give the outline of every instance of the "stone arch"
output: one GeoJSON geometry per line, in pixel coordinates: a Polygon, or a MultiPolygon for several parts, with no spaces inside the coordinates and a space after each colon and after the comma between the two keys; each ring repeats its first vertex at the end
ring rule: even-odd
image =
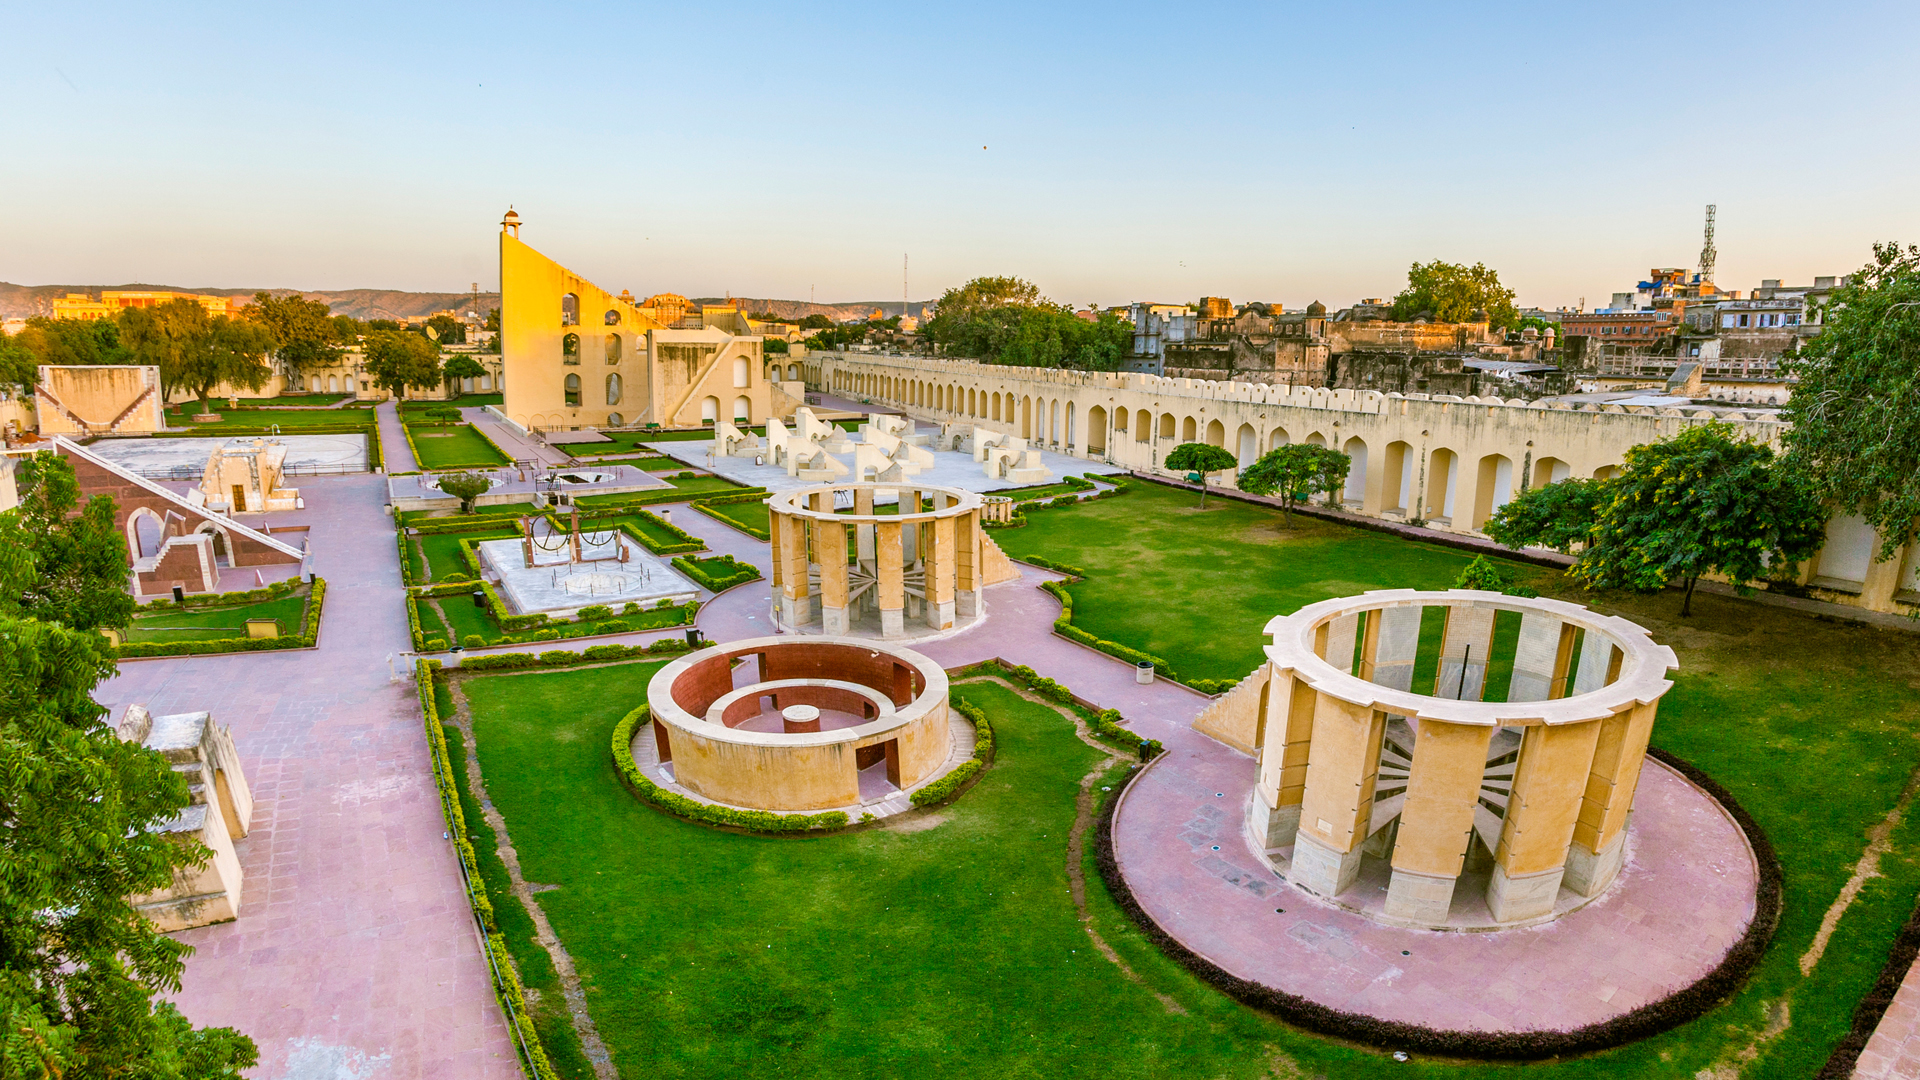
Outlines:
{"type": "Polygon", "coordinates": [[[564,379],[564,404],[571,407],[578,407],[581,403],[581,379],[577,373],[570,373],[564,379]]]}
{"type": "Polygon", "coordinates": [[[1020,400],[1020,438],[1032,440],[1032,397],[1022,396],[1020,400]]]}
{"type": "Polygon", "coordinates": [[[1076,435],[1084,440],[1084,435],[1076,430],[1076,414],[1075,405],[1071,400],[1064,404],[1064,432],[1065,436],[1061,443],[1065,448],[1070,449],[1077,443],[1076,435]]]}
{"type": "Polygon", "coordinates": [[[1387,445],[1383,462],[1383,482],[1382,509],[1406,514],[1407,510],[1407,500],[1413,489],[1413,468],[1415,455],[1410,445],[1404,441],[1396,441],[1387,445]]]}
{"type": "Polygon", "coordinates": [[[195,535],[204,533],[211,535],[216,565],[232,566],[232,552],[231,539],[225,528],[210,521],[203,521],[193,531],[195,535]]]}
{"type": "Polygon", "coordinates": [[[1180,441],[1184,443],[1198,442],[1198,427],[1196,419],[1191,416],[1183,418],[1180,441]]]}
{"type": "Polygon", "coordinates": [[[733,362],[733,387],[738,388],[747,388],[751,383],[751,374],[752,366],[748,357],[741,356],[735,358],[733,362]]]}
{"type": "Polygon", "coordinates": [[[1620,467],[1616,465],[1605,465],[1596,469],[1593,474],[1593,479],[1609,479],[1617,475],[1620,471],[1620,467]]]}
{"type": "Polygon", "coordinates": [[[750,424],[752,420],[751,399],[745,395],[735,397],[733,404],[733,414],[732,419],[737,423],[745,423],[750,424]]]}
{"type": "Polygon", "coordinates": [[[1258,434],[1250,423],[1242,423],[1236,433],[1236,453],[1240,467],[1244,468],[1254,463],[1259,458],[1258,434]]]}
{"type": "Polygon", "coordinates": [[[618,364],[622,357],[622,341],[620,335],[616,333],[607,333],[605,340],[605,362],[610,365],[618,364]]]}
{"type": "Polygon", "coordinates": [[[1217,419],[1213,419],[1206,426],[1206,441],[1208,445],[1225,448],[1225,429],[1223,423],[1217,419]]]}
{"type": "Polygon", "coordinates": [[[1479,465],[1471,527],[1476,530],[1482,527],[1488,518],[1511,500],[1514,493],[1515,475],[1514,464],[1510,458],[1500,454],[1490,454],[1482,457],[1479,465]]]}
{"type": "Polygon", "coordinates": [[[1538,488],[1569,478],[1571,466],[1563,460],[1552,457],[1541,457],[1534,462],[1531,473],[1529,487],[1538,488]]]}
{"type": "Polygon", "coordinates": [[[1320,432],[1316,431],[1309,434],[1305,441],[1308,445],[1312,445],[1324,447],[1328,445],[1327,438],[1320,432]]]}
{"type": "Polygon", "coordinates": [[[166,527],[164,519],[149,507],[139,506],[130,512],[126,520],[126,533],[130,556],[134,561],[156,554],[165,540],[166,527]],[[150,533],[140,526],[150,524],[152,528],[150,533]]]}
{"type": "Polygon", "coordinates": [[[609,373],[606,378],[606,405],[611,406],[620,405],[623,395],[623,388],[621,376],[617,373],[609,373]]]}
{"type": "Polygon", "coordinates": [[[328,393],[338,392],[339,388],[339,381],[337,376],[329,375],[326,380],[328,393]]]}
{"type": "Polygon", "coordinates": [[[706,423],[712,423],[717,420],[719,411],[719,399],[715,396],[710,395],[702,399],[701,408],[701,420],[706,423]]]}
{"type": "Polygon", "coordinates": [[[577,325],[579,320],[579,304],[577,294],[569,292],[562,295],[560,299],[560,321],[563,326],[577,325]]]}
{"type": "Polygon", "coordinates": [[[1367,445],[1362,438],[1356,436],[1348,439],[1341,449],[1350,459],[1349,471],[1342,496],[1342,503],[1361,506],[1364,502],[1369,462],[1367,445]]]}
{"type": "Polygon", "coordinates": [[[1426,496],[1426,510],[1424,516],[1430,519],[1441,519],[1451,522],[1457,486],[1458,455],[1448,448],[1435,449],[1430,456],[1426,496]]]}
{"type": "Polygon", "coordinates": [[[1159,425],[1159,438],[1170,440],[1175,437],[1176,418],[1170,413],[1161,414],[1159,425]]]}
{"type": "Polygon", "coordinates": [[[1274,427],[1268,435],[1266,448],[1268,452],[1290,443],[1290,438],[1286,430],[1282,427],[1274,427]]]}
{"type": "Polygon", "coordinates": [[[579,334],[569,333],[563,336],[562,345],[563,363],[572,364],[579,364],[580,344],[579,334]]]}
{"type": "MultiPolygon", "coordinates": [[[[1111,422],[1116,436],[1122,436],[1126,434],[1129,428],[1130,410],[1123,408],[1116,408],[1111,415],[1111,422]]],[[[1114,442],[1124,442],[1124,439],[1116,437],[1114,442]]],[[[1092,415],[1090,410],[1089,423],[1093,423],[1092,415]]],[[[1098,406],[1094,408],[1104,408],[1098,406]]]]}
{"type": "Polygon", "coordinates": [[[1134,440],[1138,443],[1145,443],[1151,439],[1153,432],[1153,418],[1151,413],[1145,409],[1135,410],[1134,423],[1134,440]]]}

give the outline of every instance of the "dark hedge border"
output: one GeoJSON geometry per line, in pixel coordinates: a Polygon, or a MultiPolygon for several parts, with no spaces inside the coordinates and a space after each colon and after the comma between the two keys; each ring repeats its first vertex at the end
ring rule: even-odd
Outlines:
{"type": "Polygon", "coordinates": [[[1480,1060],[1537,1060],[1602,1051],[1652,1036],[1703,1016],[1738,991],[1767,950],[1779,921],[1782,903],[1783,876],[1773,847],[1758,824],[1729,792],[1693,765],[1651,746],[1647,753],[1671,767],[1719,801],[1746,834],[1759,866],[1755,916],[1747,931],[1714,969],[1696,982],[1670,996],[1608,1020],[1573,1030],[1512,1032],[1445,1031],[1343,1011],[1230,974],[1167,934],[1141,906],[1117,867],[1113,845],[1113,818],[1126,790],[1145,770],[1136,770],[1102,808],[1096,833],[1096,861],[1101,878],[1121,909],[1162,952],[1219,992],[1306,1030],[1387,1050],[1400,1050],[1440,1057],[1480,1060]]]}
{"type": "Polygon", "coordinates": [[[1917,905],[1893,943],[1886,963],[1875,982],[1856,1008],[1849,1031],[1836,1045],[1825,1065],[1815,1076],[1815,1080],[1847,1080],[1853,1075],[1860,1057],[1920,954],[1920,905],[1917,905]]]}

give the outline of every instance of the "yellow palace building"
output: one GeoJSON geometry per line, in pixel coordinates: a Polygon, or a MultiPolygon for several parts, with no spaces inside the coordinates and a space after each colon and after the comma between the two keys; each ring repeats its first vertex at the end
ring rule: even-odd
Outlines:
{"type": "Polygon", "coordinates": [[[248,297],[233,297],[166,291],[103,290],[97,300],[87,293],[70,293],[52,300],[53,318],[87,320],[116,317],[120,311],[132,308],[150,308],[177,299],[198,301],[212,315],[237,316],[248,301],[248,297]]]}
{"type": "Polygon", "coordinates": [[[785,417],[803,402],[778,387],[763,358],[763,340],[733,304],[695,307],[678,295],[663,294],[638,303],[629,293],[611,294],[520,241],[518,215],[509,209],[500,232],[501,344],[505,375],[502,414],[526,431],[657,425],[666,428],[695,427],[721,419],[761,425],[770,414],[785,417]]]}

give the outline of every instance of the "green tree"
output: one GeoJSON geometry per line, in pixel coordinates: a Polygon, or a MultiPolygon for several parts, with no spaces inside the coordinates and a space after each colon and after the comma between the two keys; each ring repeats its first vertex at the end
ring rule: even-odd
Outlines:
{"type": "Polygon", "coordinates": [[[1451,586],[1456,589],[1470,589],[1505,593],[1526,597],[1538,596],[1537,592],[1529,587],[1516,586],[1499,566],[1483,554],[1475,557],[1458,575],[1451,586]]]}
{"type": "MultiPolygon", "coordinates": [[[[174,818],[189,803],[186,782],[159,753],[119,739],[90,695],[99,681],[115,671],[103,637],[93,630],[35,617],[53,611],[44,598],[62,591],[62,583],[41,581],[35,550],[48,498],[35,495],[36,506],[0,513],[0,823],[0,1014],[6,1017],[6,1035],[0,1042],[0,1077],[181,1080],[236,1076],[258,1061],[253,1042],[230,1028],[195,1029],[169,1001],[154,1002],[155,993],[177,993],[188,946],[157,932],[129,899],[171,885],[176,871],[202,865],[211,854],[200,844],[150,830],[174,818]]],[[[123,587],[124,557],[114,567],[98,566],[80,593],[123,587]]],[[[32,486],[45,492],[61,468],[38,460],[32,486]]]]}
{"type": "Polygon", "coordinates": [[[1497,272],[1478,262],[1471,267],[1436,260],[1427,264],[1413,263],[1409,270],[1407,287],[1394,298],[1393,316],[1396,320],[1407,321],[1424,314],[1439,322],[1455,323],[1476,321],[1483,318],[1496,330],[1515,326],[1519,318],[1512,290],[1501,286],[1497,272]]]}
{"type": "Polygon", "coordinates": [[[1621,474],[1597,484],[1598,499],[1590,500],[1565,492],[1547,496],[1556,483],[1515,499],[1541,504],[1510,515],[1504,507],[1486,531],[1501,542],[1515,547],[1577,536],[1586,522],[1586,547],[1568,573],[1588,588],[1617,588],[1651,593],[1677,582],[1684,590],[1681,616],[1689,615],[1692,594],[1702,574],[1720,573],[1743,595],[1751,592],[1751,583],[1811,556],[1823,542],[1826,510],[1797,470],[1784,467],[1767,446],[1739,438],[1730,424],[1714,422],[1689,427],[1667,441],[1630,448],[1621,474]]]}
{"type": "Polygon", "coordinates": [[[1209,474],[1234,468],[1239,464],[1234,456],[1223,448],[1204,443],[1183,443],[1173,449],[1164,460],[1163,465],[1168,469],[1188,472],[1190,481],[1197,474],[1201,490],[1200,506],[1204,509],[1207,492],[1205,477],[1209,474]]]}
{"type": "Polygon", "coordinates": [[[1483,526],[1483,531],[1496,541],[1516,549],[1529,546],[1548,548],[1569,554],[1576,545],[1587,543],[1602,509],[1612,499],[1607,490],[1608,480],[1567,479],[1533,488],[1517,495],[1492,515],[1483,526]]]}
{"type": "Polygon", "coordinates": [[[1818,497],[1840,511],[1859,514],[1880,532],[1879,559],[1887,559],[1920,528],[1920,247],[1875,244],[1873,260],[1830,297],[1822,331],[1785,360],[1784,371],[1798,381],[1782,413],[1792,426],[1785,432],[1788,462],[1802,475],[1818,497]]]}
{"type": "Polygon", "coordinates": [[[462,513],[473,513],[474,499],[490,490],[493,481],[484,475],[468,471],[441,473],[434,480],[443,492],[460,500],[462,513]]]}
{"type": "Polygon", "coordinates": [[[365,325],[349,316],[343,315],[334,315],[332,321],[334,339],[344,347],[351,347],[358,344],[360,337],[365,331],[365,325]]]}
{"type": "Polygon", "coordinates": [[[1117,370],[1132,345],[1132,326],[1114,314],[1103,314],[1091,320],[1079,318],[1071,308],[1043,298],[1033,284],[1013,277],[976,278],[960,288],[949,290],[938,303],[934,316],[925,323],[923,332],[949,355],[979,358],[988,362],[1025,366],[1090,370],[1117,370]]]}
{"type": "Polygon", "coordinates": [[[1295,502],[1308,500],[1315,493],[1332,493],[1343,488],[1352,462],[1347,455],[1323,446],[1307,443],[1290,443],[1271,450],[1241,472],[1238,483],[1242,490],[1255,495],[1278,495],[1281,500],[1286,527],[1292,528],[1291,509],[1295,502]]]}
{"type": "Polygon", "coordinates": [[[340,337],[328,304],[320,301],[308,301],[296,293],[276,298],[270,292],[256,292],[251,304],[243,312],[245,318],[268,329],[277,343],[274,353],[291,376],[308,366],[326,366],[336,361],[340,352],[340,337]]]}
{"type": "Polygon", "coordinates": [[[378,329],[370,332],[364,339],[365,366],[375,385],[397,396],[403,395],[406,388],[425,390],[441,385],[443,377],[438,345],[422,335],[395,329],[378,329]]]}
{"type": "Polygon", "coordinates": [[[829,329],[835,325],[832,319],[827,314],[815,312],[804,317],[796,324],[802,329],[829,329]]]}
{"type": "Polygon", "coordinates": [[[500,315],[500,309],[495,308],[488,311],[483,327],[486,331],[497,334],[501,330],[500,315]]]}
{"type": "Polygon", "coordinates": [[[111,319],[76,320],[35,317],[27,320],[26,326],[14,338],[16,343],[34,355],[36,365],[86,365],[132,363],[130,351],[122,341],[118,321],[111,319]]]}
{"type": "Polygon", "coordinates": [[[458,395],[459,380],[470,378],[478,378],[488,373],[486,368],[469,354],[457,354],[448,358],[442,366],[442,372],[447,382],[455,387],[458,395]]]}
{"type": "Polygon", "coordinates": [[[210,412],[209,396],[221,384],[258,391],[272,375],[264,356],[277,346],[271,331],[257,321],[210,315],[197,301],[181,298],[146,309],[132,308],[121,313],[122,332],[139,363],[159,366],[165,396],[183,388],[198,398],[202,415],[210,412]]]}
{"type": "Polygon", "coordinates": [[[16,390],[23,395],[30,393],[37,380],[38,356],[16,337],[0,333],[0,387],[16,390]]]}
{"type": "Polygon", "coordinates": [[[448,315],[436,315],[427,320],[425,327],[431,332],[429,336],[442,345],[466,343],[466,325],[463,321],[448,315]]]}
{"type": "Polygon", "coordinates": [[[20,502],[11,514],[18,531],[9,539],[33,561],[35,573],[24,579],[23,591],[0,597],[0,608],[14,607],[40,620],[78,630],[127,627],[136,606],[127,589],[127,552],[124,540],[115,525],[115,504],[108,495],[96,495],[80,508],[78,480],[71,462],[48,450],[18,459],[15,478],[20,502]]]}

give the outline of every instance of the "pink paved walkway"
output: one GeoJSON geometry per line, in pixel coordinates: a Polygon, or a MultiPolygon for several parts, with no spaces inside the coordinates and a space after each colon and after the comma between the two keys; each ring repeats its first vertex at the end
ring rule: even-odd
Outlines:
{"type": "Polygon", "coordinates": [[[510,457],[516,460],[532,459],[548,465],[566,465],[573,460],[567,453],[525,436],[511,425],[501,421],[483,407],[468,407],[461,410],[463,417],[476,427],[482,430],[510,457]]]}
{"type": "Polygon", "coordinates": [[[376,418],[381,446],[383,470],[388,474],[418,471],[418,467],[398,416],[397,405],[392,401],[384,401],[375,406],[376,418]]]}
{"type": "Polygon", "coordinates": [[[492,991],[440,810],[411,681],[389,682],[387,655],[406,649],[407,632],[391,521],[383,514],[383,476],[304,478],[307,510],[283,515],[287,523],[311,522],[316,570],[329,584],[319,650],[129,662],[95,696],[117,716],[127,703],[143,702],[159,713],[205,709],[233,730],[257,802],[252,833],[238,845],[246,877],[239,920],[179,935],[199,951],[188,962],[178,1002],[195,1023],[233,1026],[252,1036],[261,1049],[258,1080],[364,1080],[375,1078],[513,1078],[521,1074],[492,991]]]}
{"type": "Polygon", "coordinates": [[[1859,1058],[1853,1076],[1862,1080],[1915,1080],[1920,1077],[1920,964],[1915,964],[1909,971],[1894,999],[1859,1058]]]}

